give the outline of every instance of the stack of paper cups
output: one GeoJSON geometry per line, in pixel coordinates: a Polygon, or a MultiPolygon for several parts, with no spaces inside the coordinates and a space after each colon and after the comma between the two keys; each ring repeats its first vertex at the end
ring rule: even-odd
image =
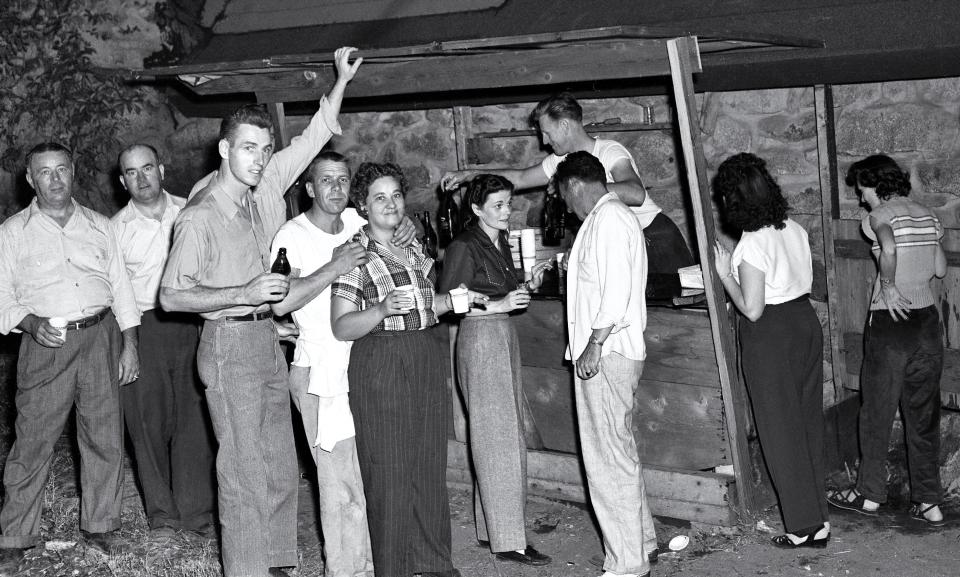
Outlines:
{"type": "Polygon", "coordinates": [[[535,229],[522,229],[520,241],[521,253],[525,280],[530,280],[532,277],[532,269],[536,262],[536,242],[535,229]]]}
{"type": "Polygon", "coordinates": [[[509,232],[509,242],[511,250],[511,255],[513,259],[513,263],[516,268],[521,267],[520,244],[520,240],[521,230],[513,230],[509,232]]]}

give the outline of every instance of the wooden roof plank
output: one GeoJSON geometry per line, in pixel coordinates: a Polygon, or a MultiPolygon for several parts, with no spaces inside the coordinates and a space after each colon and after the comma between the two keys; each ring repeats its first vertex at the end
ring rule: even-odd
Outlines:
{"type": "MultiPolygon", "coordinates": [[[[561,46],[530,51],[513,51],[411,62],[372,63],[353,79],[348,89],[349,97],[365,97],[445,91],[559,84],[595,80],[669,75],[665,44],[659,41],[637,41],[561,46]]],[[[274,71],[245,75],[225,75],[192,88],[200,95],[252,92],[265,95],[288,92],[292,94],[307,92],[315,96],[329,89],[335,78],[331,68],[274,71]]],[[[701,70],[696,44],[692,41],[689,56],[697,73],[701,70]]]]}

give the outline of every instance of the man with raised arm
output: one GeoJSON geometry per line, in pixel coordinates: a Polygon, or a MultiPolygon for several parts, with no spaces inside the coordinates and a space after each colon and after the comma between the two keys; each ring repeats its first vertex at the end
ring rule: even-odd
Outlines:
{"type": "Polygon", "coordinates": [[[200,313],[205,320],[197,355],[200,376],[204,384],[211,418],[219,445],[217,468],[224,571],[226,577],[259,577],[285,574],[281,568],[297,565],[297,464],[292,431],[287,368],[270,305],[285,298],[290,284],[285,275],[270,273],[270,242],[286,218],[283,195],[338,128],[337,117],[347,83],[354,77],[363,58],[348,62],[354,48],[340,48],[334,54],[338,79],[303,133],[275,155],[271,118],[263,106],[243,106],[223,121],[218,148],[222,160],[217,174],[189,201],[177,220],[171,252],[161,283],[160,302],[165,309],[200,313]]]}

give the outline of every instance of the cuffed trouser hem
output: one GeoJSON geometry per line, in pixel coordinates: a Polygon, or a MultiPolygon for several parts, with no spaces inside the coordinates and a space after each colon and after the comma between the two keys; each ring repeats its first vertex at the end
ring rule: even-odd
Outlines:
{"type": "Polygon", "coordinates": [[[269,558],[269,567],[295,567],[299,565],[299,559],[296,550],[291,551],[287,551],[280,553],[270,554],[269,558]]]}
{"type": "Polygon", "coordinates": [[[81,523],[81,529],[89,533],[105,533],[120,529],[121,525],[121,519],[115,519],[115,520],[96,522],[91,522],[81,523]]]}
{"type": "Polygon", "coordinates": [[[35,535],[15,536],[9,536],[5,535],[0,537],[0,549],[23,549],[35,547],[39,542],[39,536],[35,535]]]}

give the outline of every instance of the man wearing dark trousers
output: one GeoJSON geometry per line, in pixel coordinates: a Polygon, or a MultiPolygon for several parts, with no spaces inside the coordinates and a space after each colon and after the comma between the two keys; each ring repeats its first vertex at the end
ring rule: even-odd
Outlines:
{"type": "Polygon", "coordinates": [[[110,220],[114,226],[141,315],[139,338],[141,366],[140,378],[120,390],[125,421],[132,443],[149,526],[153,537],[173,537],[178,530],[190,531],[209,538],[216,537],[213,525],[216,493],[214,475],[214,440],[200,383],[196,373],[196,355],[199,328],[195,315],[165,312],[159,307],[158,294],[160,279],[167,259],[174,222],[186,201],[162,189],[164,168],[155,149],[148,144],[134,144],[122,150],[118,160],[121,184],[130,195],[130,202],[110,220]]]}
{"type": "Polygon", "coordinates": [[[121,523],[123,440],[119,387],[135,379],[139,371],[137,333],[140,316],[109,219],[73,201],[73,152],[58,143],[43,143],[28,152],[26,179],[37,195],[28,207],[0,224],[0,332],[22,331],[17,380],[15,438],[3,474],[5,497],[0,516],[0,569],[18,564],[25,549],[38,543],[44,490],[55,445],[75,404],[80,461],[81,504],[80,528],[88,545],[107,553],[115,552],[118,541],[115,534],[121,523]]]}

